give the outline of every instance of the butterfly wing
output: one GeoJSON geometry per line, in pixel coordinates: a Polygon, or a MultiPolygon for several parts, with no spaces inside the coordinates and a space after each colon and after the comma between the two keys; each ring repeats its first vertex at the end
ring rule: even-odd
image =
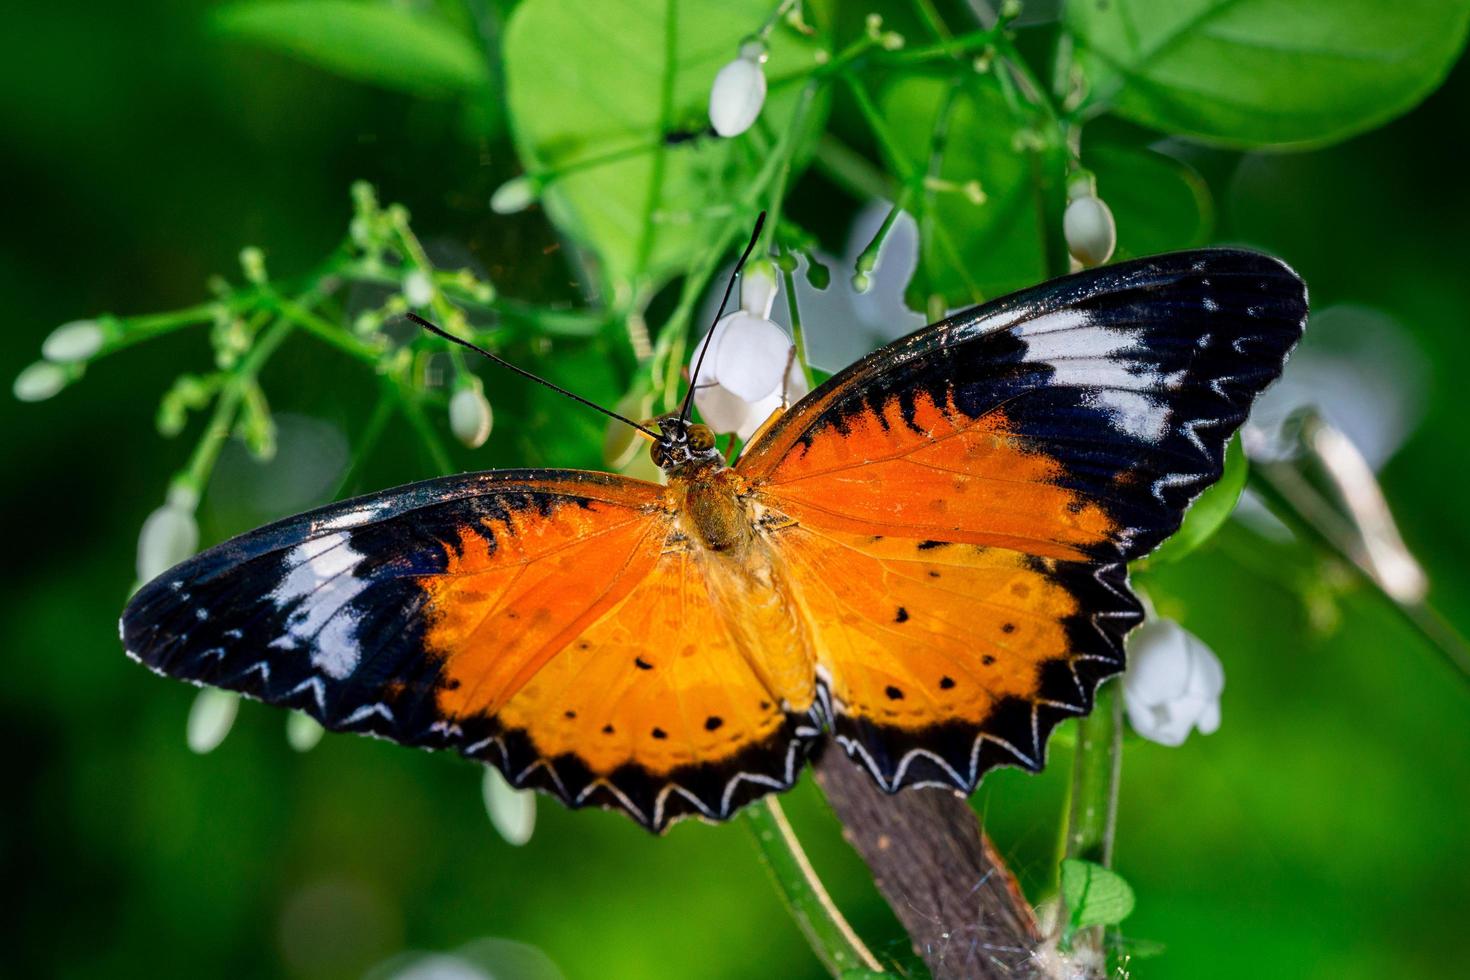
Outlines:
{"type": "Polygon", "coordinates": [[[756,795],[789,786],[815,730],[806,714],[787,711],[737,652],[683,552],[665,553],[673,517],[662,486],[615,476],[571,471],[501,471],[435,480],[333,505],[238,537],[190,559],[142,588],[122,616],[122,638],[130,655],[160,673],[304,710],[332,730],[373,733],[410,745],[451,749],[498,766],[515,786],[543,788],[570,804],[618,807],[656,831],[686,813],[720,818],[756,795]]]}
{"type": "Polygon", "coordinates": [[[1226,442],[1301,335],[1308,306],[1302,281],[1281,262],[1246,251],[1207,250],[1156,257],[1072,275],[949,318],[883,348],[825,383],[770,426],[737,464],[759,500],[792,522],[776,536],[813,629],[833,701],[838,739],[890,790],[912,783],[941,782],[971,789],[988,766],[1003,760],[1039,768],[1048,730],[1064,716],[1089,711],[1096,683],[1123,668],[1122,638],[1142,614],[1127,586],[1125,562],[1145,554],[1178,528],[1188,503],[1221,474],[1226,442]]]}

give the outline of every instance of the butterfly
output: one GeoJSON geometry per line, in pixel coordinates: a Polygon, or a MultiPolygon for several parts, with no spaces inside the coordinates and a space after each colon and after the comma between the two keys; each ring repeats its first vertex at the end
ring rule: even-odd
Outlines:
{"type": "Polygon", "coordinates": [[[124,611],[120,630],[127,654],[159,673],[306,711],[330,730],[369,733],[410,745],[451,750],[498,767],[514,786],[548,791],[569,805],[618,808],[655,833],[686,816],[722,821],[751,800],[792,787],[812,749],[831,737],[887,792],[930,784],[972,791],[986,771],[1002,763],[1039,771],[1052,727],[1091,709],[1097,684],[1124,669],[1123,637],[1143,618],[1126,569],[1176,530],[1190,501],[1221,475],[1226,443],[1301,336],[1307,312],[1306,286],[1283,262],[1249,251],[1199,249],[1076,273],[952,316],[883,347],[834,376],[756,432],[733,466],[726,465],[709,430],[678,415],[662,418],[651,450],[667,485],[601,472],[529,468],[449,476],[347,500],[244,534],[189,559],[141,588],[124,611]]]}

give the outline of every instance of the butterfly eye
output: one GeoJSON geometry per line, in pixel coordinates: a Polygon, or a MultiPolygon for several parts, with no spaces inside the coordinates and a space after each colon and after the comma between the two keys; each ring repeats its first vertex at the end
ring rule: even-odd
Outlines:
{"type": "Polygon", "coordinates": [[[664,444],[661,442],[655,442],[650,445],[650,456],[654,464],[662,468],[667,466],[667,457],[664,450],[664,444]]]}
{"type": "Polygon", "coordinates": [[[696,452],[705,452],[715,447],[715,435],[709,427],[701,424],[694,424],[689,427],[688,434],[688,442],[691,449],[696,452]]]}

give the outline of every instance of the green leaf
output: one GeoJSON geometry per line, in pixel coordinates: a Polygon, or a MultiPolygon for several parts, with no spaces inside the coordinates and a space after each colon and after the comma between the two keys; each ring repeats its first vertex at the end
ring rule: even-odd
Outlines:
{"type": "Polygon", "coordinates": [[[1442,0],[1408,0],[1398,3],[1363,0],[1084,0],[1066,5],[1066,25],[1076,37],[1079,61],[1091,85],[1090,101],[1108,106],[1126,118],[1164,131],[1240,147],[1333,142],[1372,128],[1410,109],[1440,84],[1464,44],[1470,5],[1442,0]]]}
{"type": "MultiPolygon", "coordinates": [[[[955,193],[936,195],[917,208],[920,232],[920,257],[907,298],[911,308],[926,313],[929,295],[940,295],[949,307],[965,305],[1032,285],[1048,276],[1046,245],[1049,229],[1060,235],[1060,215],[1064,200],[1060,166],[1052,166],[1023,109],[1014,109],[993,74],[975,76],[954,94],[938,177],[959,185],[978,180],[986,200],[978,205],[955,193]]],[[[938,77],[908,76],[885,88],[878,107],[902,159],[887,159],[888,166],[900,175],[917,169],[928,174],[936,127],[950,97],[952,81],[938,77]]]]}
{"type": "MultiPolygon", "coordinates": [[[[737,56],[741,40],[757,29],[772,10],[770,0],[632,0],[620,4],[591,0],[527,0],[516,9],[505,34],[505,72],[512,133],[526,169],[536,174],[554,174],[541,200],[558,228],[601,258],[603,275],[616,287],[637,280],[656,284],[682,268],[715,237],[715,229],[762,167],[761,139],[782,134],[800,98],[801,85],[773,86],[753,131],[729,140],[703,136],[669,145],[664,139],[669,133],[699,131],[708,126],[709,89],[719,69],[737,56]]],[[[773,80],[813,66],[820,43],[778,25],[770,39],[766,75],[773,80]]],[[[820,129],[822,106],[814,105],[807,118],[814,132],[820,129]]]]}
{"type": "Polygon", "coordinates": [[[1099,195],[1113,211],[1119,233],[1115,261],[1205,245],[1210,239],[1214,222],[1213,202],[1204,180],[1189,165],[1152,150],[1101,143],[1084,147],[1083,164],[1096,174],[1099,195]]]}
{"type": "Polygon", "coordinates": [[[1189,554],[1211,537],[1225,522],[1234,510],[1247,480],[1249,466],[1237,432],[1228,445],[1221,479],[1202,493],[1190,506],[1179,530],[1148,556],[1147,561],[1154,564],[1177,561],[1189,554]]]}
{"type": "Polygon", "coordinates": [[[1092,862],[1069,858],[1061,861],[1061,891],[1065,905],[1069,912],[1069,928],[1073,930],[1095,925],[1115,925],[1123,921],[1134,910],[1135,900],[1131,886],[1116,872],[1092,862]]]}
{"type": "Polygon", "coordinates": [[[473,40],[436,16],[415,12],[403,6],[342,0],[258,0],[225,6],[213,14],[213,25],[222,33],[277,49],[340,76],[422,96],[444,96],[473,91],[490,84],[486,58],[473,40]]]}

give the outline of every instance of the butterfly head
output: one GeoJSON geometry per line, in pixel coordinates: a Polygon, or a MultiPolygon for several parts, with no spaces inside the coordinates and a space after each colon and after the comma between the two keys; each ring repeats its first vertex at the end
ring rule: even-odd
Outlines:
{"type": "Polygon", "coordinates": [[[650,448],[651,458],[660,468],[670,473],[690,467],[721,462],[721,456],[716,446],[714,433],[708,426],[691,422],[677,414],[671,414],[655,420],[661,436],[650,448]]]}

